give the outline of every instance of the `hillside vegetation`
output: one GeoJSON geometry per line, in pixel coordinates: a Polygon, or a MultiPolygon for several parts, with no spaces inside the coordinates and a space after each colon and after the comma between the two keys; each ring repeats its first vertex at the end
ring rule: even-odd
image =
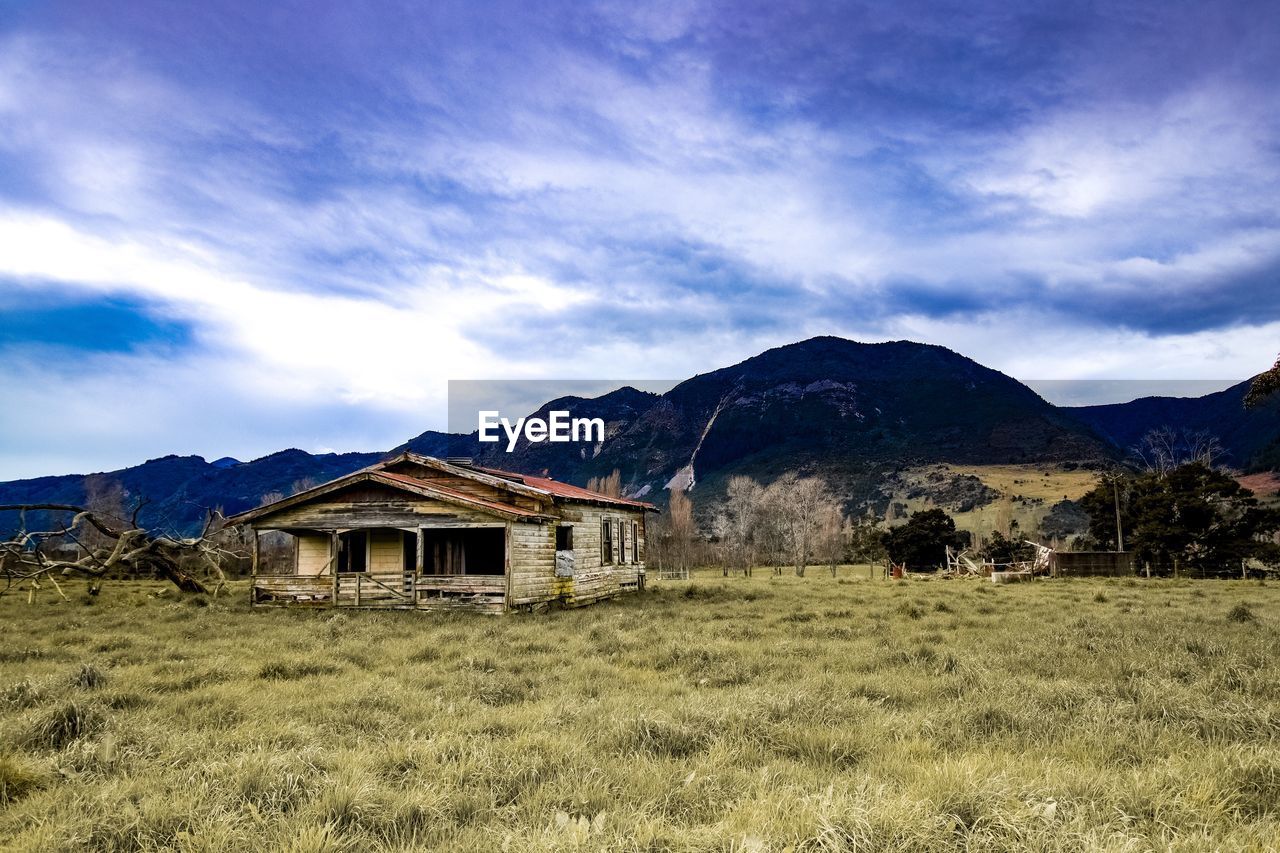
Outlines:
{"type": "Polygon", "coordinates": [[[0,845],[17,850],[712,850],[1274,850],[1280,834],[1280,587],[1244,582],[1047,581],[1001,588],[980,581],[870,580],[866,567],[843,568],[840,576],[699,578],[585,610],[520,617],[248,609],[243,588],[229,598],[173,600],[159,584],[110,584],[98,598],[0,598],[0,845]]]}
{"type": "Polygon", "coordinates": [[[1008,532],[1013,521],[1022,535],[1034,536],[1056,504],[1065,500],[1075,502],[1098,484],[1098,471],[1081,467],[1049,464],[1001,465],[961,465],[939,464],[908,469],[885,481],[882,492],[890,506],[888,522],[895,524],[915,512],[935,507],[944,508],[955,520],[957,527],[981,537],[990,536],[993,531],[1008,532]]]}

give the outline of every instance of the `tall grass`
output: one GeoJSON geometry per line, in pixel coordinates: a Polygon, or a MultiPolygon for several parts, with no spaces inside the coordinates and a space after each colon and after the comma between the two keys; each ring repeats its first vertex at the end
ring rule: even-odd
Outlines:
{"type": "Polygon", "coordinates": [[[0,598],[0,848],[20,850],[635,850],[712,851],[1277,849],[1280,833],[1280,586],[1238,582],[1078,580],[995,587],[975,581],[869,580],[863,568],[839,576],[699,577],[584,610],[520,617],[248,609],[241,589],[198,606],[159,595],[157,584],[110,584],[90,608],[59,601],[0,598]]]}

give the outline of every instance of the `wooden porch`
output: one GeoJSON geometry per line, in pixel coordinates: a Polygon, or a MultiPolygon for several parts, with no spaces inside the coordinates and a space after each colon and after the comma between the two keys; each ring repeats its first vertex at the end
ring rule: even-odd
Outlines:
{"type": "Polygon", "coordinates": [[[424,576],[408,575],[399,587],[385,579],[360,571],[326,576],[260,575],[253,581],[253,604],[309,605],[323,607],[347,607],[436,610],[460,609],[502,612],[505,608],[506,576],[424,576]]]}
{"type": "Polygon", "coordinates": [[[353,528],[341,531],[305,529],[275,531],[289,534],[293,552],[284,566],[264,566],[257,545],[251,603],[329,607],[438,610],[457,609],[497,613],[506,610],[509,570],[505,523],[425,528],[353,528]]]}

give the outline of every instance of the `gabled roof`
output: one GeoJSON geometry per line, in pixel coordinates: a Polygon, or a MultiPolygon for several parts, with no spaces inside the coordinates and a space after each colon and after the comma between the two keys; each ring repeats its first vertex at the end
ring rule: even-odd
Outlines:
{"type": "Polygon", "coordinates": [[[434,483],[427,482],[407,475],[381,470],[379,465],[363,469],[264,506],[227,518],[228,523],[236,524],[254,521],[357,483],[372,482],[451,504],[480,509],[509,519],[535,521],[549,519],[546,515],[510,504],[477,497],[434,483]]]}
{"type": "Polygon", "coordinates": [[[508,519],[534,521],[549,520],[551,516],[506,502],[482,498],[430,481],[386,469],[399,463],[407,462],[486,484],[515,495],[545,499],[586,502],[653,511],[658,509],[649,503],[610,496],[548,478],[530,476],[472,465],[458,465],[422,455],[406,452],[389,459],[267,505],[232,516],[226,521],[233,524],[251,522],[360,482],[373,482],[443,502],[479,509],[508,519]]]}

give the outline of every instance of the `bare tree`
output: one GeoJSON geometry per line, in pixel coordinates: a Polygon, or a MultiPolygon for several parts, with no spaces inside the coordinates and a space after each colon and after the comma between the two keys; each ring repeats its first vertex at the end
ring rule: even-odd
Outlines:
{"type": "MultiPolygon", "coordinates": [[[[117,527],[124,525],[132,515],[126,504],[130,495],[118,480],[105,474],[94,474],[85,477],[82,484],[85,494],[84,507],[105,522],[117,527]]],[[[81,546],[87,549],[102,547],[109,545],[111,541],[90,524],[82,523],[76,532],[81,546]]]]}
{"type": "Polygon", "coordinates": [[[696,536],[696,529],[693,518],[693,503],[685,492],[677,490],[672,492],[668,509],[668,528],[670,536],[670,551],[673,567],[686,574],[691,567],[694,543],[696,536]]]}
{"type": "Polygon", "coordinates": [[[622,497],[620,470],[615,468],[609,476],[596,478],[598,477],[589,478],[586,488],[591,491],[614,497],[622,497]]]}
{"type": "Polygon", "coordinates": [[[0,562],[0,595],[24,585],[32,596],[45,579],[62,595],[57,578],[78,575],[99,580],[114,573],[153,575],[168,579],[183,591],[204,593],[210,591],[192,572],[193,563],[221,581],[223,575],[220,565],[222,558],[229,555],[209,536],[217,520],[211,511],[200,537],[180,538],[154,534],[138,525],[137,516],[144,504],[140,501],[127,520],[116,519],[76,505],[46,504],[2,505],[0,511],[20,513],[17,533],[0,543],[0,562]],[[39,546],[50,540],[72,541],[80,545],[84,555],[76,559],[52,559],[39,546]],[[28,513],[63,520],[50,522],[50,530],[27,530],[28,513]],[[86,530],[92,530],[105,545],[89,546],[84,543],[86,530]]]}
{"type": "Polygon", "coordinates": [[[320,484],[314,477],[307,476],[296,480],[290,485],[289,495],[295,495],[313,488],[320,484]]]}
{"type": "Polygon", "coordinates": [[[846,557],[850,528],[838,505],[833,505],[820,513],[818,533],[815,552],[818,557],[829,566],[832,577],[836,577],[839,565],[846,557]]]}
{"type": "Polygon", "coordinates": [[[648,528],[649,534],[647,539],[655,562],[659,577],[672,578],[686,578],[693,563],[697,541],[697,529],[694,521],[692,501],[684,491],[672,489],[667,511],[655,519],[648,528]]]}
{"type": "Polygon", "coordinates": [[[814,477],[802,478],[790,471],[778,479],[768,487],[770,509],[780,521],[787,556],[797,576],[803,577],[810,558],[817,544],[824,514],[838,504],[838,500],[824,482],[814,477]]]}
{"type": "Polygon", "coordinates": [[[734,476],[727,482],[726,499],[717,520],[717,532],[721,540],[726,575],[729,569],[739,570],[749,576],[756,561],[756,533],[760,520],[761,509],[764,502],[764,490],[759,483],[747,476],[734,476]]]}
{"type": "Polygon", "coordinates": [[[1223,455],[1224,450],[1218,438],[1207,431],[1194,431],[1166,426],[1148,431],[1131,451],[1131,455],[1143,469],[1160,477],[1185,464],[1196,462],[1212,467],[1217,459],[1223,455]]]}

